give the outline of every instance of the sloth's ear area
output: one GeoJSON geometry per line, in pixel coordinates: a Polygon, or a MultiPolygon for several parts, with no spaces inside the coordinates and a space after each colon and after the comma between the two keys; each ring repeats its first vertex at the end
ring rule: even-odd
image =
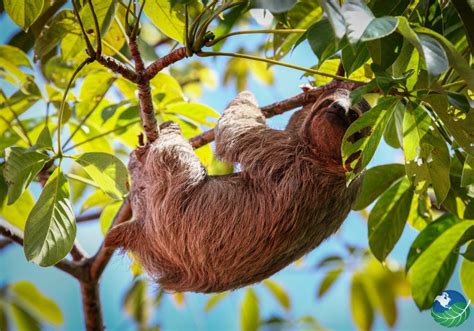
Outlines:
{"type": "Polygon", "coordinates": [[[136,220],[131,220],[115,226],[109,230],[106,236],[104,243],[105,247],[113,248],[117,248],[121,247],[125,249],[133,248],[134,244],[139,240],[140,234],[139,224],[136,220]]]}
{"type": "Polygon", "coordinates": [[[252,92],[248,91],[245,91],[241,92],[230,102],[229,107],[236,106],[246,105],[251,106],[258,108],[258,103],[255,96],[252,92]]]}

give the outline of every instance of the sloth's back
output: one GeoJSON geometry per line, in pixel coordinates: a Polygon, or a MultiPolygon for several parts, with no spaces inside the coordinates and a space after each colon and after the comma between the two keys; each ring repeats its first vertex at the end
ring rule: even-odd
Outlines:
{"type": "Polygon", "coordinates": [[[155,262],[150,273],[158,275],[157,282],[167,290],[205,292],[216,292],[234,289],[260,281],[270,276],[310,251],[337,230],[349,211],[356,192],[355,188],[346,189],[344,181],[339,178],[317,175],[313,178],[301,180],[299,175],[271,181],[267,179],[251,178],[241,173],[226,176],[211,177],[189,192],[173,192],[181,195],[181,205],[173,211],[168,211],[166,218],[157,220],[155,225],[159,230],[153,239],[165,244],[153,253],[155,262]]]}

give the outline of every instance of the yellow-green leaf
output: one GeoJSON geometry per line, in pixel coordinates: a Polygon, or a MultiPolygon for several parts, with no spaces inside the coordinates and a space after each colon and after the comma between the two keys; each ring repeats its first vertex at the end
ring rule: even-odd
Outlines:
{"type": "Polygon", "coordinates": [[[253,289],[249,288],[246,291],[243,299],[240,306],[240,323],[242,331],[257,331],[259,326],[260,319],[259,306],[259,301],[253,289]]]}
{"type": "Polygon", "coordinates": [[[4,6],[6,11],[13,21],[18,25],[25,31],[31,26],[41,13],[44,4],[44,0],[4,0],[4,6]]]}
{"type": "Polygon", "coordinates": [[[269,279],[268,279],[264,281],[263,280],[263,285],[267,288],[274,297],[280,304],[287,311],[291,309],[291,303],[290,298],[288,294],[285,289],[281,285],[274,281],[269,279]]]}
{"type": "Polygon", "coordinates": [[[185,18],[184,11],[181,11],[179,6],[172,6],[173,1],[167,0],[150,0],[147,1],[144,9],[145,13],[155,26],[165,35],[183,44],[184,44],[185,32],[185,18]]]}

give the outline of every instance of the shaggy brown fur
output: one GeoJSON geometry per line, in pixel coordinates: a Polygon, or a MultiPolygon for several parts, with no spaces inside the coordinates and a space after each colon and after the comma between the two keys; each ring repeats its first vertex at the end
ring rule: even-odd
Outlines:
{"type": "Polygon", "coordinates": [[[239,163],[242,172],[224,176],[209,176],[195,155],[191,146],[174,123],[163,126],[159,138],[151,146],[137,150],[132,154],[129,166],[133,181],[130,195],[134,220],[114,227],[107,236],[106,245],[130,250],[148,273],[166,290],[204,292],[216,292],[234,289],[260,281],[270,276],[310,251],[338,229],[347,215],[359,189],[358,180],[347,188],[340,153],[341,140],[349,124],[368,107],[366,103],[351,108],[347,90],[335,90],[325,94],[314,105],[305,107],[293,115],[285,131],[280,131],[268,128],[252,94],[244,91],[226,109],[216,128],[216,154],[225,161],[239,163]]]}

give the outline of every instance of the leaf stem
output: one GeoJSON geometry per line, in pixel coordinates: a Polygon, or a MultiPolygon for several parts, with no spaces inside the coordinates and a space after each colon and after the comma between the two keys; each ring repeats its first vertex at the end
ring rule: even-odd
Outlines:
{"type": "Polygon", "coordinates": [[[63,151],[62,150],[61,139],[62,119],[63,121],[64,108],[66,103],[66,99],[73,82],[80,71],[88,64],[94,61],[93,60],[92,58],[88,58],[82,62],[76,69],[70,79],[67,86],[62,99],[61,104],[59,111],[58,121],[57,128],[57,147],[58,149],[57,154],[61,159],[63,151]]]}
{"type": "Polygon", "coordinates": [[[132,125],[136,124],[140,122],[140,120],[136,120],[128,123],[126,125],[120,126],[92,137],[76,144],[72,146],[65,149],[64,152],[67,152],[84,144],[92,141],[99,138],[117,131],[119,131],[128,127],[132,125]]]}
{"type": "Polygon", "coordinates": [[[251,60],[263,62],[290,68],[301,71],[307,72],[312,74],[317,75],[323,76],[335,79],[335,80],[344,81],[360,84],[366,84],[366,82],[351,79],[340,76],[327,73],[316,70],[295,65],[283,62],[278,61],[240,53],[218,52],[196,52],[196,55],[203,57],[214,56],[223,56],[243,58],[251,60]]]}
{"type": "Polygon", "coordinates": [[[282,34],[301,33],[305,33],[307,29],[264,29],[262,30],[255,30],[237,31],[222,35],[207,43],[206,42],[206,46],[212,46],[229,37],[237,35],[254,34],[268,33],[273,34],[282,34]]]}
{"type": "Polygon", "coordinates": [[[88,2],[92,15],[94,23],[96,33],[97,43],[97,48],[95,54],[96,59],[100,57],[102,53],[102,46],[101,33],[99,25],[97,16],[96,14],[91,0],[88,0],[88,2]]]}

